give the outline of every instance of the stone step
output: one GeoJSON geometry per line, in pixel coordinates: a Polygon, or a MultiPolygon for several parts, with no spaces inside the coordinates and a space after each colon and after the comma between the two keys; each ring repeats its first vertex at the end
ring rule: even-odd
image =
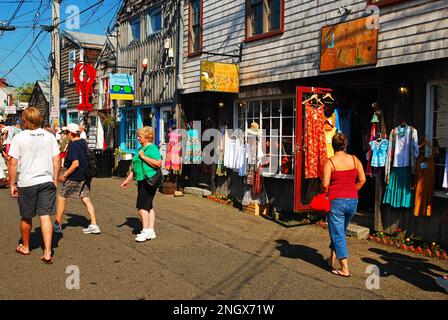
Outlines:
{"type": "Polygon", "coordinates": [[[370,229],[368,228],[353,224],[349,224],[347,230],[347,235],[354,238],[359,239],[368,239],[369,233],[370,233],[370,229]]]}
{"type": "Polygon", "coordinates": [[[211,195],[211,191],[208,190],[195,187],[185,187],[184,189],[184,193],[187,194],[191,194],[193,195],[202,197],[203,196],[209,196],[211,195]]]}

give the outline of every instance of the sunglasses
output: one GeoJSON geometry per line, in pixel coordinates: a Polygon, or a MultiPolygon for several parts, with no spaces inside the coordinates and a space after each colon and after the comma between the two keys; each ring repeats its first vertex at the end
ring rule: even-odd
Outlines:
{"type": "Polygon", "coordinates": [[[125,93],[130,94],[128,93],[132,93],[133,89],[131,86],[127,86],[113,85],[112,87],[112,91],[117,93],[121,91],[121,89],[123,89],[125,93]]]}

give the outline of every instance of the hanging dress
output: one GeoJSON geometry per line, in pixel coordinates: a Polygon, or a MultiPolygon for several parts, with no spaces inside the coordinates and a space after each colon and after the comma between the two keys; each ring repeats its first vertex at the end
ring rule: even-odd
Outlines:
{"type": "Polygon", "coordinates": [[[383,203],[388,204],[396,208],[410,208],[414,201],[411,186],[411,174],[415,166],[415,159],[418,155],[418,142],[417,131],[413,128],[409,126],[399,127],[392,130],[390,137],[388,153],[389,157],[388,161],[386,163],[386,182],[388,183],[384,194],[383,203]],[[391,168],[389,166],[393,164],[391,168]]]}
{"type": "Polygon", "coordinates": [[[201,164],[202,160],[202,158],[201,143],[200,143],[198,130],[194,129],[190,129],[187,133],[187,141],[185,154],[184,159],[184,164],[201,164]]]}
{"type": "Polygon", "coordinates": [[[416,170],[416,178],[417,184],[415,193],[415,197],[414,210],[413,209],[414,216],[426,216],[428,217],[432,215],[432,206],[434,190],[435,172],[435,168],[433,154],[428,157],[423,156],[425,155],[420,155],[417,161],[416,170]]]}
{"type": "Polygon", "coordinates": [[[323,165],[327,155],[325,136],[324,130],[325,122],[325,117],[323,107],[314,107],[310,104],[306,102],[305,111],[306,109],[305,126],[305,141],[304,145],[305,155],[305,179],[322,178],[323,174],[323,165]]]}
{"type": "Polygon", "coordinates": [[[180,143],[181,135],[175,131],[173,131],[168,134],[169,138],[169,142],[167,148],[165,164],[165,169],[168,170],[180,171],[181,169],[181,162],[182,157],[181,152],[181,147],[180,143]]]}

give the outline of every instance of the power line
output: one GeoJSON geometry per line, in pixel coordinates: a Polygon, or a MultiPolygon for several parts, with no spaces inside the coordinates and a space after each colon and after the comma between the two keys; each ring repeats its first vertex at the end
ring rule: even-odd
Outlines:
{"type": "Polygon", "coordinates": [[[4,78],[12,72],[23,60],[32,48],[40,36],[44,31],[45,30],[41,30],[34,39],[33,41],[25,53],[21,58],[7,73],[2,76],[4,78]]]}
{"type": "MultiPolygon", "coordinates": [[[[13,14],[9,20],[6,24],[3,24],[8,27],[15,18],[18,13],[23,5],[25,0],[21,0],[13,14]]],[[[0,31],[0,38],[2,37],[5,31],[0,31]]]]}

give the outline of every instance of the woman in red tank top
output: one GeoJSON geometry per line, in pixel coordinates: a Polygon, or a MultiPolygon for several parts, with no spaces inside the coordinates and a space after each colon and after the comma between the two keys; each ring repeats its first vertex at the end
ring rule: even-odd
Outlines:
{"type": "Polygon", "coordinates": [[[350,277],[348,265],[348,253],[346,241],[346,231],[349,223],[356,212],[358,203],[358,192],[362,187],[366,181],[364,170],[362,165],[358,159],[354,156],[346,153],[347,139],[343,133],[338,133],[333,137],[332,144],[335,152],[334,156],[326,160],[324,164],[322,186],[323,192],[327,193],[328,197],[331,202],[331,210],[327,217],[328,224],[331,241],[330,246],[330,257],[326,260],[333,274],[345,277],[350,277]],[[341,268],[340,270],[333,269],[335,257],[339,260],[341,268]]]}

